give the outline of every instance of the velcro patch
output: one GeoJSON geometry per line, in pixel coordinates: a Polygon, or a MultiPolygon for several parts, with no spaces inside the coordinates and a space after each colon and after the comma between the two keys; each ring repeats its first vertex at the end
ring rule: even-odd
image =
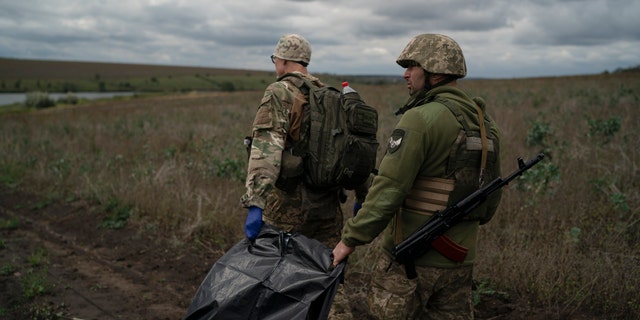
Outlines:
{"type": "Polygon", "coordinates": [[[273,128],[273,120],[271,115],[270,108],[267,104],[262,104],[258,109],[253,125],[254,129],[268,129],[273,128]]]}
{"type": "Polygon", "coordinates": [[[402,144],[405,133],[405,131],[401,129],[395,129],[392,133],[391,137],[389,138],[388,147],[388,153],[393,153],[397,151],[400,147],[402,144]]]}

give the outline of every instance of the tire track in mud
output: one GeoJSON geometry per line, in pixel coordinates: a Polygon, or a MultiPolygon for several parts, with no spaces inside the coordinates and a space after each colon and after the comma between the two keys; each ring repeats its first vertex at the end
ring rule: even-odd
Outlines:
{"type": "Polygon", "coordinates": [[[87,212],[86,208],[57,207],[43,210],[9,209],[16,206],[26,208],[22,199],[16,199],[18,205],[13,201],[8,201],[3,191],[0,203],[0,214],[4,219],[13,218],[19,219],[20,226],[2,237],[7,239],[8,248],[16,259],[25,262],[36,247],[44,248],[49,262],[47,269],[51,282],[55,284],[54,294],[47,296],[47,300],[54,300],[56,305],[63,303],[66,315],[80,319],[178,319],[182,317],[192,297],[211,264],[205,258],[196,263],[189,255],[158,246],[151,240],[129,230],[102,230],[96,228],[96,215],[87,212]]]}

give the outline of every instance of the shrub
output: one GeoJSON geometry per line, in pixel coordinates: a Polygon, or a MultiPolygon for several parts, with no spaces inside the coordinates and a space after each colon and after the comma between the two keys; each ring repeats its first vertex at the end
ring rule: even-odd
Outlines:
{"type": "Polygon", "coordinates": [[[604,144],[608,143],[621,128],[621,117],[612,117],[606,120],[598,119],[592,119],[588,118],[589,132],[589,136],[600,140],[604,144]]]}
{"type": "Polygon", "coordinates": [[[106,204],[104,209],[109,214],[105,217],[104,217],[102,222],[99,226],[103,228],[114,229],[121,229],[126,225],[128,220],[131,216],[133,211],[133,206],[129,205],[123,205],[120,200],[116,199],[110,199],[106,204]]]}
{"type": "Polygon", "coordinates": [[[71,93],[67,93],[67,95],[63,97],[60,97],[57,101],[57,103],[66,104],[74,104],[72,105],[78,104],[79,100],[79,99],[75,94],[71,93]]]}
{"type": "Polygon", "coordinates": [[[31,92],[27,93],[25,103],[26,107],[41,109],[50,107],[55,106],[55,101],[49,97],[48,93],[44,92],[40,92],[36,91],[37,92],[31,92]]]}
{"type": "Polygon", "coordinates": [[[540,146],[544,148],[548,146],[547,139],[551,136],[553,132],[549,123],[538,121],[532,122],[532,127],[529,132],[526,140],[526,144],[530,146],[540,146]]]}
{"type": "Polygon", "coordinates": [[[236,90],[234,83],[230,81],[225,81],[220,84],[220,89],[223,91],[228,92],[232,92],[236,90]]]}

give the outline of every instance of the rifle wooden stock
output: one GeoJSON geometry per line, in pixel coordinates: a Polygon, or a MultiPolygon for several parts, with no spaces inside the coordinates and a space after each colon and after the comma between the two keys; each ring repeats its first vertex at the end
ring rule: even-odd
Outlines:
{"type": "Polygon", "coordinates": [[[434,214],[422,225],[406,239],[395,246],[392,251],[395,260],[404,265],[408,278],[413,280],[417,275],[415,269],[414,260],[422,255],[431,248],[431,243],[440,236],[452,227],[461,221],[488,198],[492,193],[500,189],[532,167],[544,158],[544,154],[540,153],[535,157],[526,162],[518,157],[518,169],[512,173],[505,179],[497,178],[487,185],[474,192],[456,204],[434,214]]]}

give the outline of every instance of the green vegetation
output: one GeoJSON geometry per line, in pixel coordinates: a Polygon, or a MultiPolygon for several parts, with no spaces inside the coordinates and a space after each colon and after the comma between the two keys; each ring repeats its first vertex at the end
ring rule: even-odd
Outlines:
{"type": "Polygon", "coordinates": [[[0,58],[0,92],[117,92],[121,91],[148,92],[180,92],[203,91],[222,91],[226,92],[260,90],[274,80],[274,72],[191,67],[183,67],[82,62],[65,62],[30,60],[23,60],[0,58]]]}
{"type": "MultiPolygon", "coordinates": [[[[492,221],[481,229],[475,278],[484,280],[477,284],[474,301],[480,304],[483,296],[498,295],[505,299],[527,299],[532,306],[543,306],[550,314],[567,315],[580,311],[613,319],[640,318],[640,271],[637,254],[640,250],[640,187],[638,179],[640,128],[640,77],[629,72],[594,76],[503,80],[464,80],[460,85],[472,94],[484,97],[488,102],[488,109],[503,131],[503,173],[514,171],[517,157],[528,159],[542,150],[547,156],[542,163],[506,188],[500,208],[492,221]]],[[[266,82],[274,79],[266,77],[264,82],[252,80],[256,90],[241,92],[241,85],[233,81],[234,90],[141,97],[119,101],[87,103],[82,106],[0,115],[0,183],[42,195],[44,199],[81,199],[103,209],[106,219],[95,223],[110,228],[124,225],[149,230],[178,239],[196,239],[213,246],[212,250],[224,250],[241,239],[245,213],[237,202],[244,191],[243,180],[247,157],[242,138],[248,134],[266,82]]],[[[379,141],[386,141],[397,120],[392,114],[407,98],[404,84],[354,84],[367,102],[377,107],[380,113],[379,141]]],[[[350,262],[350,271],[367,272],[376,253],[375,244],[358,248],[350,262]]],[[[166,75],[147,75],[148,86],[171,81],[166,75]]],[[[89,81],[104,81],[106,88],[117,79],[95,74],[89,81]]],[[[205,72],[196,80],[204,82],[205,72]]],[[[350,212],[347,202],[343,212],[350,212]]]]}
{"type": "Polygon", "coordinates": [[[31,319],[44,320],[57,320],[70,319],[65,313],[66,304],[62,303],[58,305],[53,305],[46,303],[33,305],[29,308],[28,313],[31,317],[31,319]]]}
{"type": "Polygon", "coordinates": [[[19,220],[15,218],[10,218],[12,219],[0,219],[0,230],[13,230],[19,227],[20,222],[19,220]]]}
{"type": "Polygon", "coordinates": [[[48,263],[47,253],[46,250],[43,248],[37,248],[36,251],[32,252],[27,259],[31,267],[38,267],[48,263]]]}
{"type": "Polygon", "coordinates": [[[100,227],[112,229],[119,229],[124,227],[132,214],[132,205],[122,205],[119,200],[114,199],[110,199],[104,207],[104,211],[108,214],[101,222],[100,227]]]}
{"type": "Polygon", "coordinates": [[[498,291],[493,288],[490,280],[485,278],[478,282],[474,282],[472,294],[472,302],[475,307],[482,303],[482,297],[493,296],[499,299],[507,301],[509,300],[509,296],[507,293],[498,291]]]}
{"type": "Polygon", "coordinates": [[[0,219],[0,231],[5,231],[2,236],[8,236],[8,240],[0,239],[0,250],[9,249],[8,252],[2,252],[3,261],[0,265],[0,276],[4,289],[14,294],[8,301],[2,301],[0,308],[0,317],[9,317],[13,319],[16,315],[21,319],[66,319],[64,315],[66,306],[62,303],[56,305],[49,302],[49,298],[53,295],[57,285],[52,282],[52,277],[49,271],[50,263],[48,250],[34,243],[29,244],[26,249],[16,243],[23,240],[13,238],[13,230],[19,228],[18,219],[0,219]],[[16,247],[20,247],[20,251],[16,254],[16,247]]]}
{"type": "Polygon", "coordinates": [[[29,299],[34,299],[35,297],[45,295],[50,293],[53,287],[53,283],[52,285],[47,278],[47,268],[42,268],[40,269],[28,269],[22,277],[21,282],[24,298],[29,299]]]}
{"type": "Polygon", "coordinates": [[[14,265],[9,263],[4,263],[0,268],[0,276],[9,276],[14,274],[17,270],[17,269],[14,265]]]}
{"type": "Polygon", "coordinates": [[[29,92],[26,97],[25,104],[27,107],[32,108],[41,109],[51,107],[55,105],[55,101],[51,99],[47,93],[43,92],[36,91],[34,92],[29,92]]]}

